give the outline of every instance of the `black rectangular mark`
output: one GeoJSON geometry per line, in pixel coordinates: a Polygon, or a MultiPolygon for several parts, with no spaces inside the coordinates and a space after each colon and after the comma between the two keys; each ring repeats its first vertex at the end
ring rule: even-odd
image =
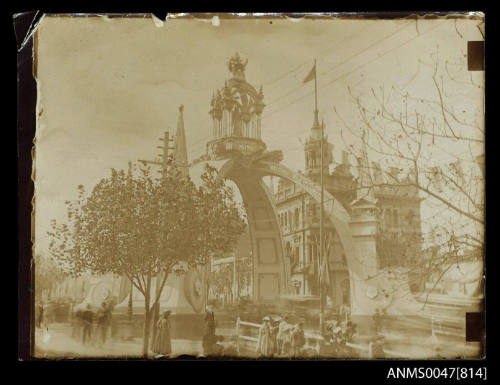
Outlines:
{"type": "Polygon", "coordinates": [[[481,342],[483,335],[485,326],[483,313],[475,312],[466,312],[466,342],[481,342]]]}
{"type": "Polygon", "coordinates": [[[484,51],[485,47],[484,45],[485,41],[468,41],[467,49],[468,65],[468,71],[484,71],[484,51]]]}

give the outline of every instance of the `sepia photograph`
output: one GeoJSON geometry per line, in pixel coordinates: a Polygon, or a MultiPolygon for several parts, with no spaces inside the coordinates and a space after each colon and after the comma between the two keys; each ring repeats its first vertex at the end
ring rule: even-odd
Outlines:
{"type": "Polygon", "coordinates": [[[164,20],[149,14],[43,14],[32,28],[33,76],[36,82],[36,131],[32,146],[32,293],[21,300],[30,302],[32,356],[37,359],[149,359],[342,360],[476,360],[485,358],[486,332],[484,327],[485,297],[485,130],[484,13],[472,12],[457,14],[360,15],[352,14],[168,14],[164,20]]]}

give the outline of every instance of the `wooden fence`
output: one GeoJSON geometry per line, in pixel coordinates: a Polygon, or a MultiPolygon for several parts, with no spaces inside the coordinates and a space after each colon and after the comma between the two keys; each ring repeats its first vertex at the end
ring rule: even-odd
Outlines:
{"type": "MultiPolygon", "coordinates": [[[[250,345],[252,350],[256,351],[258,341],[258,337],[257,337],[250,335],[244,335],[242,330],[242,326],[250,327],[256,331],[258,336],[258,332],[262,325],[257,323],[242,321],[238,316],[236,323],[235,331],[236,343],[236,347],[238,355],[240,354],[241,345],[240,341],[245,341],[246,345],[250,345]]],[[[324,340],[322,336],[310,333],[305,332],[304,334],[306,342],[304,346],[305,349],[311,349],[315,350],[318,355],[320,351],[321,342],[324,340]]]]}
{"type": "MultiPolygon", "coordinates": [[[[245,345],[249,351],[257,352],[256,351],[258,340],[258,332],[262,325],[257,323],[243,321],[238,317],[236,322],[235,333],[236,346],[237,354],[240,355],[241,348],[245,345]],[[256,336],[243,334],[243,327],[246,327],[256,331],[256,336]]],[[[315,351],[318,356],[320,353],[321,344],[325,339],[320,335],[304,332],[306,343],[304,347],[306,349],[311,349],[315,351]]],[[[368,358],[369,347],[366,346],[347,342],[346,345],[359,353],[359,357],[364,357],[368,358]]],[[[402,353],[384,349],[387,358],[409,358],[402,353]]]]}

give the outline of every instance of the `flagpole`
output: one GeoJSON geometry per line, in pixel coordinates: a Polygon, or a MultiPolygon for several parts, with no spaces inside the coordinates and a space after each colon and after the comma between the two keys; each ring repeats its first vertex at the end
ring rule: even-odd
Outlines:
{"type": "Polygon", "coordinates": [[[316,63],[316,59],[314,59],[314,72],[315,76],[314,77],[315,95],[315,113],[317,116],[318,111],[317,104],[317,76],[316,63]]]}
{"type": "MultiPolygon", "coordinates": [[[[320,201],[320,276],[319,283],[320,305],[320,334],[322,335],[324,330],[323,325],[324,306],[323,289],[323,271],[325,267],[323,259],[324,257],[324,236],[323,232],[324,222],[323,214],[324,208],[324,175],[323,177],[324,169],[324,125],[322,121],[321,126],[321,139],[320,143],[321,147],[320,176],[321,196],[320,201]]],[[[316,59],[315,60],[315,101],[316,115],[318,114],[317,103],[317,82],[316,59]]]]}
{"type": "Polygon", "coordinates": [[[317,76],[316,59],[314,59],[314,67],[304,80],[304,83],[309,82],[314,76],[314,92],[315,98],[314,121],[313,125],[315,129],[320,125],[321,135],[320,144],[321,148],[320,177],[321,192],[320,213],[320,245],[318,254],[319,276],[317,282],[319,286],[320,312],[319,320],[320,332],[323,335],[323,316],[324,308],[323,301],[324,303],[323,294],[323,274],[324,266],[323,259],[324,255],[323,227],[324,196],[324,178],[323,174],[324,170],[324,150],[323,146],[324,142],[324,124],[319,124],[318,114],[317,91],[317,76]]]}

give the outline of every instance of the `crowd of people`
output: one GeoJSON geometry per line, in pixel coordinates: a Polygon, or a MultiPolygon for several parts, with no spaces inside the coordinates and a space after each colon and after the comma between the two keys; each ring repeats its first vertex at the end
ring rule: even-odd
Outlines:
{"type": "Polygon", "coordinates": [[[346,357],[352,358],[355,353],[347,344],[348,342],[352,342],[353,337],[356,332],[356,324],[345,318],[340,320],[336,319],[326,321],[324,338],[325,344],[329,349],[329,353],[336,357],[346,357]]]}
{"type": "Polygon", "coordinates": [[[112,314],[112,305],[102,301],[100,308],[94,310],[90,304],[86,304],[83,309],[79,308],[72,313],[72,324],[73,328],[72,337],[77,340],[81,340],[83,345],[92,344],[102,347],[106,342],[107,336],[111,326],[112,314]]]}
{"type": "Polygon", "coordinates": [[[263,323],[259,330],[256,350],[259,356],[268,358],[275,357],[300,357],[304,354],[303,349],[306,343],[305,334],[303,327],[305,322],[302,320],[292,324],[290,316],[274,316],[276,317],[266,316],[263,319],[263,323]]]}
{"type": "MultiPolygon", "coordinates": [[[[266,358],[278,357],[287,358],[303,358],[318,354],[326,353],[329,357],[337,357],[354,358],[356,354],[348,343],[353,341],[357,325],[351,322],[349,314],[330,314],[331,318],[325,322],[324,331],[318,341],[319,351],[313,352],[313,348],[307,346],[304,328],[305,321],[287,313],[280,316],[270,315],[263,317],[257,336],[256,352],[259,357],[266,358]]],[[[89,304],[82,304],[75,308],[71,313],[72,337],[83,344],[101,347],[105,344],[110,333],[112,317],[113,303],[102,302],[100,306],[96,308],[89,304]]],[[[204,318],[204,325],[202,341],[203,353],[207,356],[221,356],[230,354],[226,351],[234,344],[233,356],[237,354],[237,342],[231,340],[228,344],[223,343],[224,337],[216,335],[216,325],[214,313],[212,306],[207,306],[204,318]]],[[[156,333],[152,341],[152,350],[159,356],[170,356],[172,352],[170,325],[170,319],[171,311],[164,311],[156,325],[156,333]]],[[[373,328],[375,333],[369,344],[369,357],[374,358],[384,358],[384,338],[381,334],[385,316],[384,312],[376,309],[372,319],[373,328]]],[[[35,306],[35,327],[40,328],[47,328],[47,306],[40,302],[35,306]]]]}
{"type": "MultiPolygon", "coordinates": [[[[304,319],[297,322],[292,322],[292,317],[286,316],[267,316],[263,318],[263,323],[260,328],[258,337],[256,350],[260,357],[306,357],[319,352],[312,352],[313,348],[307,348],[306,343],[306,338],[304,330],[304,319]]],[[[334,356],[339,357],[350,357],[354,354],[351,348],[346,343],[352,341],[353,336],[356,332],[356,325],[348,319],[341,320],[331,320],[326,322],[325,332],[323,336],[320,346],[334,356]]]]}

